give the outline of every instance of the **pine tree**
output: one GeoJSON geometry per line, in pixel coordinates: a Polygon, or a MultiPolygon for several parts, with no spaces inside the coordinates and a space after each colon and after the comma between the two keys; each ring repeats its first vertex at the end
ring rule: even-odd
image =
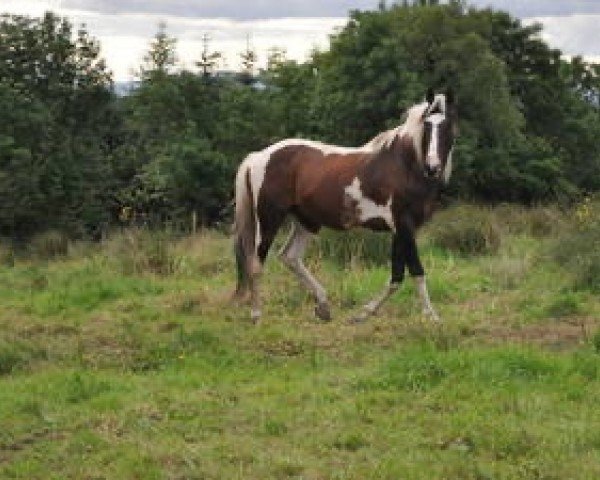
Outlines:
{"type": "Polygon", "coordinates": [[[159,22],[158,29],[150,46],[150,49],[144,57],[145,64],[142,68],[142,77],[157,75],[165,75],[169,73],[175,65],[177,61],[176,50],[176,46],[177,40],[169,36],[166,31],[167,26],[165,22],[159,22]]]}
{"type": "Polygon", "coordinates": [[[210,37],[205,33],[202,38],[203,44],[203,49],[200,61],[196,62],[196,66],[198,66],[201,70],[203,77],[209,77],[214,71],[222,58],[222,53],[217,51],[210,52],[209,45],[210,37]]]}
{"type": "Polygon", "coordinates": [[[249,33],[246,37],[246,46],[245,50],[240,53],[241,62],[242,70],[242,80],[246,83],[250,83],[253,78],[255,65],[257,61],[257,55],[255,50],[251,46],[249,33]]]}

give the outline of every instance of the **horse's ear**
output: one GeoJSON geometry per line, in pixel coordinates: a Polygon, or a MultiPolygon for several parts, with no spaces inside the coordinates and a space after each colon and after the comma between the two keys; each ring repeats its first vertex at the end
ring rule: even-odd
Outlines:
{"type": "Polygon", "coordinates": [[[433,88],[429,87],[426,94],[426,100],[430,105],[434,102],[435,98],[435,93],[433,89],[433,88]]]}

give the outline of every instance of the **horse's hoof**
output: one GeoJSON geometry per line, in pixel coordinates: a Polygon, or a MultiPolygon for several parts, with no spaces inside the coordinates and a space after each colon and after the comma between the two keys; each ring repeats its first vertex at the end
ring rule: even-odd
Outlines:
{"type": "Polygon", "coordinates": [[[261,311],[259,310],[252,310],[251,313],[251,319],[253,324],[256,325],[260,322],[261,315],[261,311]]]}
{"type": "Polygon", "coordinates": [[[329,305],[325,303],[321,303],[323,304],[317,304],[315,307],[315,315],[321,320],[325,322],[328,322],[332,320],[332,316],[329,307],[329,305]]]}

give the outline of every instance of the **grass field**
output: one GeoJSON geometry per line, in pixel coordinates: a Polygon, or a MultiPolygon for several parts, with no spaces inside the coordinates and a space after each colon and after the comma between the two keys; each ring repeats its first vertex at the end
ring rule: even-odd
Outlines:
{"type": "Polygon", "coordinates": [[[420,239],[432,299],[445,323],[438,328],[423,318],[410,280],[370,323],[351,326],[345,321],[387,281],[386,242],[354,233],[348,243],[328,233],[312,250],[307,263],[329,289],[336,318],[326,325],[313,320],[311,301],[273,255],[264,277],[265,307],[263,323],[250,325],[248,308],[237,308],[228,301],[235,277],[229,239],[216,231],[172,241],[166,235],[132,231],[116,234],[101,245],[73,245],[66,256],[45,260],[42,241],[27,257],[0,252],[4,265],[0,267],[0,479],[600,479],[600,298],[593,286],[594,263],[585,278],[571,265],[581,250],[556,238],[572,239],[576,215],[502,207],[489,211],[464,207],[441,213],[420,239]]]}

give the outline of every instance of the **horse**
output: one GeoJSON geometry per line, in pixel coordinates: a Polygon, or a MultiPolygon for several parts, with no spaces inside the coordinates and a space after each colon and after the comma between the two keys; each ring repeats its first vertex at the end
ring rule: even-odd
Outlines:
{"type": "Polygon", "coordinates": [[[323,227],[347,231],[355,227],[391,232],[393,236],[391,250],[391,278],[382,293],[365,305],[353,321],[362,322],[375,313],[402,283],[406,269],[415,280],[424,313],[435,322],[441,321],[431,303],[415,239],[416,230],[432,216],[441,189],[450,179],[452,168],[452,155],[458,120],[456,101],[451,90],[437,95],[429,88],[425,101],[409,107],[403,124],[381,133],[360,147],[343,147],[302,139],[286,139],[247,156],[239,166],[235,181],[234,248],[237,267],[237,287],[233,298],[240,299],[250,297],[252,322],[257,323],[262,315],[259,283],[263,265],[276,234],[286,218],[291,216],[293,224],[290,236],[279,256],[315,299],[315,316],[324,321],[331,321],[327,292],[303,264],[303,255],[310,240],[323,227]]]}

